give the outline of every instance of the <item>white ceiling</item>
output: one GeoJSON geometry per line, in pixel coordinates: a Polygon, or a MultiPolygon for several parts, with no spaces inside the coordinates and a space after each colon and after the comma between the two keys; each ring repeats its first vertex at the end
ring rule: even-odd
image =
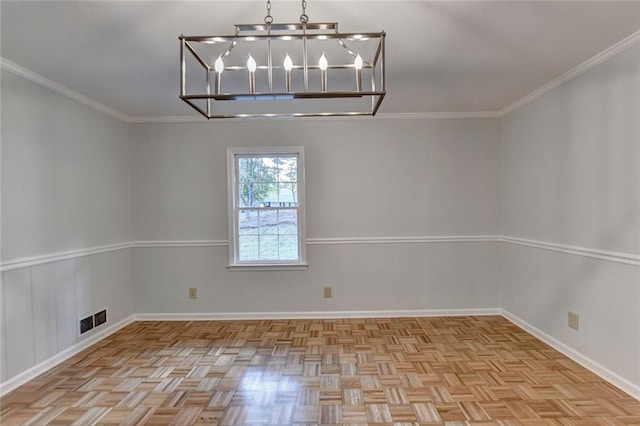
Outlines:
{"type": "MultiPolygon", "coordinates": [[[[493,112],[503,109],[613,45],[640,30],[640,1],[615,2],[607,1],[362,1],[308,0],[307,12],[312,22],[339,22],[342,32],[370,32],[384,30],[387,34],[387,95],[379,112],[390,114],[493,112]]],[[[3,58],[132,118],[180,116],[193,116],[194,112],[178,98],[179,82],[179,35],[230,34],[235,23],[261,23],[265,14],[265,2],[261,1],[11,1],[1,0],[1,54],[3,58]]],[[[276,22],[296,22],[300,13],[300,2],[291,0],[272,0],[272,14],[276,22]]]]}

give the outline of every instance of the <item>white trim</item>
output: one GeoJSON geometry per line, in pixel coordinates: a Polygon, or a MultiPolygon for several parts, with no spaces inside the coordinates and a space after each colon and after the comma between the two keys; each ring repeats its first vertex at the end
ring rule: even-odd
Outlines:
{"type": "Polygon", "coordinates": [[[400,120],[430,120],[453,119],[494,119],[501,118],[500,111],[464,111],[460,112],[427,112],[405,113],[381,113],[374,116],[379,119],[400,120]]]}
{"type": "Polygon", "coordinates": [[[227,265],[227,269],[231,271],[289,271],[304,270],[308,269],[308,263],[275,263],[261,264],[255,263],[253,264],[233,264],[227,265]]]}
{"type": "MultiPolygon", "coordinates": [[[[556,243],[546,242],[513,237],[489,235],[480,235],[476,236],[432,236],[410,237],[379,237],[307,238],[307,245],[346,245],[369,244],[417,244],[452,243],[499,242],[529,247],[612,262],[636,266],[640,266],[640,255],[621,252],[609,251],[556,243]]],[[[0,272],[97,254],[132,248],[228,247],[228,240],[171,240],[145,241],[141,240],[62,252],[30,257],[26,257],[0,262],[0,272]]]]}
{"type": "MultiPolygon", "coordinates": [[[[330,245],[353,244],[394,244],[417,243],[442,243],[465,242],[497,242],[502,241],[502,237],[490,235],[480,235],[478,236],[428,236],[412,237],[408,236],[404,237],[354,237],[310,238],[306,239],[307,245],[330,245]]],[[[136,241],[132,243],[133,247],[205,247],[228,246],[228,240],[185,240],[183,241],[136,241]]]]}
{"type": "Polygon", "coordinates": [[[419,243],[444,243],[467,242],[492,242],[499,241],[499,237],[487,235],[489,236],[434,236],[412,237],[358,237],[336,238],[307,238],[307,244],[312,245],[333,245],[356,244],[396,244],[419,243]]]}
{"type": "MultiPolygon", "coordinates": [[[[355,116],[351,117],[347,116],[309,117],[288,117],[284,116],[264,118],[270,122],[275,121],[292,121],[296,122],[305,121],[318,121],[337,120],[341,121],[366,120],[429,120],[452,119],[493,119],[502,118],[501,111],[463,111],[461,112],[426,112],[404,113],[378,113],[375,117],[365,116],[355,116]]],[[[183,116],[143,116],[127,117],[129,123],[207,123],[206,119],[199,115],[187,115],[183,116]]],[[[216,121],[237,121],[237,118],[229,118],[227,119],[216,119],[216,121]]]]}
{"type": "Polygon", "coordinates": [[[597,66],[636,44],[640,43],[640,31],[638,31],[604,50],[553,80],[499,111],[498,115],[504,117],[527,104],[532,102],[547,93],[597,66]]]}
{"type": "MultiPolygon", "coordinates": [[[[613,57],[640,42],[640,31],[637,31],[626,38],[616,43],[553,80],[502,109],[498,111],[429,112],[399,113],[379,113],[372,119],[405,120],[450,119],[495,119],[504,117],[567,82],[613,57]]],[[[184,116],[128,116],[120,112],[57,83],[1,57],[0,58],[0,68],[13,73],[62,95],[116,118],[127,123],[206,123],[209,121],[199,116],[192,115],[184,116]]],[[[370,120],[372,117],[338,117],[306,118],[276,117],[268,119],[271,121],[278,120],[287,121],[294,120],[298,122],[308,120],[370,120]]]]}
{"type": "MultiPolygon", "coordinates": [[[[210,121],[201,115],[179,115],[177,116],[135,116],[129,117],[129,122],[135,124],[160,123],[206,123],[210,121]]],[[[216,121],[224,120],[226,119],[216,119],[216,121]]]]}
{"type": "MultiPolygon", "coordinates": [[[[346,245],[369,244],[416,244],[449,243],[498,242],[524,246],[591,258],[636,266],[640,266],[640,255],[628,253],[595,249],[584,247],[504,236],[487,235],[467,236],[431,236],[409,237],[359,237],[307,238],[307,245],[346,245]]],[[[194,241],[140,241],[132,243],[133,247],[221,247],[229,245],[227,240],[196,240],[194,241]]]]}
{"type": "Polygon", "coordinates": [[[635,398],[640,400],[640,387],[615,373],[576,350],[568,346],[546,333],[542,331],[506,310],[502,309],[501,315],[534,336],[600,377],[635,398]]]}
{"type": "Polygon", "coordinates": [[[147,248],[178,247],[224,247],[228,246],[228,240],[167,240],[163,241],[135,241],[131,243],[134,248],[147,248]]]}
{"type": "Polygon", "coordinates": [[[470,309],[440,309],[418,310],[388,310],[354,311],[315,311],[293,312],[238,312],[216,313],[166,313],[162,314],[144,313],[135,315],[138,321],[203,321],[226,320],[258,320],[281,319],[329,319],[352,318],[387,318],[410,317],[471,316],[501,315],[502,310],[498,308],[474,308],[470,309]]]}
{"type": "MultiPolygon", "coordinates": [[[[640,31],[638,31],[593,56],[560,76],[498,111],[473,111],[451,112],[426,112],[404,113],[379,113],[373,119],[393,120],[462,119],[493,119],[502,118],[549,92],[599,65],[640,42],[640,31]]],[[[126,117],[128,122],[137,123],[166,123],[189,122],[207,122],[201,116],[150,116],[148,117],[126,117]]],[[[295,118],[296,121],[307,120],[321,120],[325,121],[329,119],[340,120],[348,120],[371,119],[371,117],[324,117],[322,118],[295,118]]],[[[291,120],[290,116],[280,118],[271,118],[270,121],[277,120],[291,120]]]]}
{"type": "Polygon", "coordinates": [[[235,268],[258,267],[265,268],[272,267],[282,269],[282,266],[290,266],[294,264],[299,267],[306,267],[307,263],[306,242],[305,173],[305,148],[301,146],[271,146],[267,147],[227,147],[227,190],[229,254],[228,268],[235,268]],[[283,156],[296,156],[296,170],[297,206],[291,208],[297,211],[297,245],[298,259],[291,263],[279,261],[275,262],[240,262],[238,213],[242,209],[238,192],[239,184],[239,159],[245,157],[256,157],[283,156]]]}
{"type": "Polygon", "coordinates": [[[0,383],[0,397],[12,391],[61,363],[128,325],[137,320],[134,314],[100,331],[62,351],[44,361],[13,377],[4,382],[0,383]]]}
{"type": "Polygon", "coordinates": [[[130,122],[129,117],[105,105],[64,86],[46,78],[30,70],[20,66],[4,58],[0,57],[0,68],[41,86],[51,90],[61,95],[104,113],[127,123],[130,122]]]}
{"type": "Polygon", "coordinates": [[[44,255],[20,258],[2,262],[0,266],[0,272],[1,272],[49,263],[70,259],[86,256],[116,251],[133,247],[131,242],[120,243],[75,250],[70,251],[53,253],[44,255]]]}
{"type": "Polygon", "coordinates": [[[512,237],[502,236],[499,241],[507,243],[541,249],[551,251],[603,260],[618,263],[628,264],[629,265],[640,266],[640,255],[631,254],[629,253],[609,251],[562,244],[538,241],[512,237]]]}

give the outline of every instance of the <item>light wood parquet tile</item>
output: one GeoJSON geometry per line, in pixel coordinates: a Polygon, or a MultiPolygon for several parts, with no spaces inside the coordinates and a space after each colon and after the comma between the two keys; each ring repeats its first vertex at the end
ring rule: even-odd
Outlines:
{"type": "Polygon", "coordinates": [[[501,317],[487,317],[232,321],[135,322],[0,399],[0,425],[138,425],[315,425],[320,424],[439,425],[640,425],[640,403],[501,317]]]}

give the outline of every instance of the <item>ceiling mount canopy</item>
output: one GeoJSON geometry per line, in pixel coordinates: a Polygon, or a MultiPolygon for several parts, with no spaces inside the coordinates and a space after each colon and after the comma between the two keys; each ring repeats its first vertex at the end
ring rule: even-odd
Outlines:
{"type": "Polygon", "coordinates": [[[267,0],[267,13],[262,24],[235,24],[235,35],[180,36],[181,76],[180,98],[207,118],[267,117],[284,116],[302,117],[375,115],[385,95],[385,32],[339,33],[337,23],[311,23],[306,13],[306,1],[302,0],[302,12],[298,23],[275,24],[271,15],[271,1],[267,0]]]}

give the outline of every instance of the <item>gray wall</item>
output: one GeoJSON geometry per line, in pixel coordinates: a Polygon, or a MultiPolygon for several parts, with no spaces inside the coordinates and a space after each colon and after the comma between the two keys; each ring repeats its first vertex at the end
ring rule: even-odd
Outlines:
{"type": "Polygon", "coordinates": [[[135,247],[15,268],[2,273],[0,316],[0,378],[3,382],[81,341],[77,333],[77,319],[108,305],[111,324],[136,313],[212,313],[454,309],[501,308],[638,387],[640,381],[640,273],[637,265],[508,243],[472,240],[474,236],[498,234],[576,249],[579,255],[594,251],[618,258],[640,254],[640,70],[640,46],[633,47],[500,120],[405,120],[257,121],[168,124],[125,124],[6,72],[2,74],[2,265],[100,246],[137,242],[135,247]],[[308,271],[240,272],[227,271],[226,146],[305,145],[307,159],[308,271]],[[580,331],[566,328],[567,310],[580,313],[580,331]],[[333,286],[333,299],[321,299],[323,286],[333,286]],[[199,288],[198,300],[187,299],[188,287],[199,288]],[[422,238],[417,242],[407,243],[402,237],[422,238]],[[367,240],[386,236],[391,241],[367,240]]]}
{"type": "Polygon", "coordinates": [[[494,235],[498,228],[498,120],[373,120],[257,121],[175,124],[141,124],[132,126],[134,214],[134,234],[136,241],[163,242],[164,247],[134,248],[134,276],[137,312],[149,313],[214,312],[307,312],[311,311],[497,308],[496,243],[480,242],[367,243],[344,244],[346,238],[462,236],[494,235]],[[310,265],[308,271],[252,272],[227,271],[227,246],[195,247],[199,240],[227,240],[227,216],[226,147],[231,146],[280,146],[304,145],[306,159],[308,256],[310,265]],[[333,286],[333,299],[322,299],[322,286],[333,286]],[[188,287],[197,287],[200,295],[196,301],[187,299],[188,287]],[[332,238],[331,244],[316,244],[319,239],[332,238]]]}
{"type": "MultiPolygon", "coordinates": [[[[638,256],[640,250],[640,45],[624,52],[506,117],[502,122],[501,161],[501,211],[503,235],[564,245],[638,256]]],[[[638,266],[530,247],[515,247],[510,244],[502,247],[500,256],[502,296],[501,305],[504,309],[640,387],[640,270],[638,266]],[[567,328],[567,314],[569,310],[580,314],[580,331],[567,328]]]]}
{"type": "MultiPolygon", "coordinates": [[[[33,258],[131,241],[130,150],[127,125],[121,122],[8,72],[2,72],[2,156],[1,183],[2,205],[2,263],[28,261],[33,258]]],[[[2,306],[0,337],[2,366],[0,373],[2,382],[66,349],[93,333],[78,336],[78,319],[106,307],[110,308],[108,325],[119,321],[133,314],[130,248],[3,271],[1,284],[2,306]]]]}
{"type": "Polygon", "coordinates": [[[8,72],[2,72],[2,83],[2,193],[3,203],[2,226],[3,230],[2,253],[4,259],[12,259],[128,241],[131,237],[130,151],[126,124],[27,81],[8,72]]]}

